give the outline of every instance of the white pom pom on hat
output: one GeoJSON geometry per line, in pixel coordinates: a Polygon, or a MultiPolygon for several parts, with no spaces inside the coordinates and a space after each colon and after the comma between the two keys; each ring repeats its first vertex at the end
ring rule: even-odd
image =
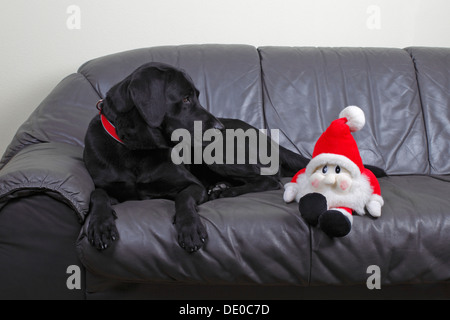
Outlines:
{"type": "Polygon", "coordinates": [[[362,109],[356,106],[348,106],[341,111],[339,115],[339,118],[345,118],[347,119],[347,123],[346,123],[349,127],[351,132],[359,131],[360,130],[364,127],[365,123],[365,117],[364,113],[362,109]]]}

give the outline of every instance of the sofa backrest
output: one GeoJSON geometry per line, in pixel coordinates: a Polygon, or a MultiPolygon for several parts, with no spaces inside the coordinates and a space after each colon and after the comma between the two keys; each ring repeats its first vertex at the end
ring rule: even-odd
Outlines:
{"type": "Polygon", "coordinates": [[[430,167],[430,174],[450,174],[450,68],[450,48],[437,48],[413,47],[406,49],[410,54],[415,64],[418,84],[420,92],[420,97],[424,115],[424,119],[426,126],[426,134],[428,142],[430,167]]]}
{"type": "Polygon", "coordinates": [[[204,107],[219,117],[239,118],[259,128],[279,129],[280,144],[310,157],[315,144],[320,135],[347,105],[357,105],[365,111],[367,121],[365,127],[354,135],[359,147],[364,163],[379,166],[391,174],[450,174],[450,162],[447,158],[450,142],[450,49],[440,48],[409,48],[405,49],[373,48],[256,47],[245,45],[211,45],[166,46],[140,49],[118,53],[91,60],[82,65],[77,72],[63,79],[44,100],[24,124],[20,127],[0,162],[0,168],[22,149],[31,144],[50,142],[61,142],[83,147],[85,131],[91,118],[98,112],[95,107],[96,102],[105,95],[109,88],[129,74],[141,64],[152,61],[164,62],[185,69],[190,75],[201,93],[200,100],[204,107]]]}
{"type": "Polygon", "coordinates": [[[345,106],[356,105],[365,111],[366,123],[363,129],[353,134],[358,146],[364,163],[378,166],[386,170],[389,174],[425,174],[429,172],[426,137],[422,110],[413,62],[406,51],[399,49],[375,48],[340,48],[262,47],[259,50],[261,58],[266,118],[268,127],[281,129],[280,143],[307,156],[311,156],[316,142],[319,137],[345,106]]]}

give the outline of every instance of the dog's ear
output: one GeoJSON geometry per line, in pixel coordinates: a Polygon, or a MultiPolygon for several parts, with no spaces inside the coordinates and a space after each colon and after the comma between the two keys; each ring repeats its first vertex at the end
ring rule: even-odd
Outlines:
{"type": "Polygon", "coordinates": [[[137,72],[132,75],[128,88],[128,93],[130,98],[133,102],[140,114],[148,125],[153,128],[160,126],[165,116],[167,103],[166,98],[166,80],[164,74],[157,68],[146,68],[137,72]]]}
{"type": "Polygon", "coordinates": [[[129,98],[128,90],[129,82],[129,78],[126,78],[109,89],[104,99],[103,98],[102,112],[108,119],[114,123],[116,120],[118,113],[122,113],[130,111],[134,106],[132,102],[129,98]]]}

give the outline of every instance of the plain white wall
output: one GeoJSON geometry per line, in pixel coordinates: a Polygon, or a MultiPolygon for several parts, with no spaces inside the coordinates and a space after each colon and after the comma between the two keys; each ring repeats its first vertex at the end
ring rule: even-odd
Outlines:
{"type": "Polygon", "coordinates": [[[17,129],[50,91],[62,78],[75,71],[85,61],[115,52],[150,46],[207,43],[233,43],[254,45],[321,46],[365,46],[386,47],[429,46],[450,47],[450,1],[446,0],[121,0],[1,0],[0,23],[0,156],[4,151],[17,129]]]}

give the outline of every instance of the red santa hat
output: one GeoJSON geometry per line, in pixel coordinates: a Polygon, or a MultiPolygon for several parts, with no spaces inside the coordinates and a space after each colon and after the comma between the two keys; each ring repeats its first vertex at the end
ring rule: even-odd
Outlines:
{"type": "Polygon", "coordinates": [[[323,134],[321,135],[316,143],[313,153],[313,157],[307,167],[305,173],[309,176],[319,167],[328,163],[332,163],[348,170],[353,177],[359,177],[364,170],[364,166],[356,142],[351,133],[362,129],[365,123],[365,118],[364,113],[358,106],[349,106],[341,111],[338,119],[334,120],[323,134]]]}

